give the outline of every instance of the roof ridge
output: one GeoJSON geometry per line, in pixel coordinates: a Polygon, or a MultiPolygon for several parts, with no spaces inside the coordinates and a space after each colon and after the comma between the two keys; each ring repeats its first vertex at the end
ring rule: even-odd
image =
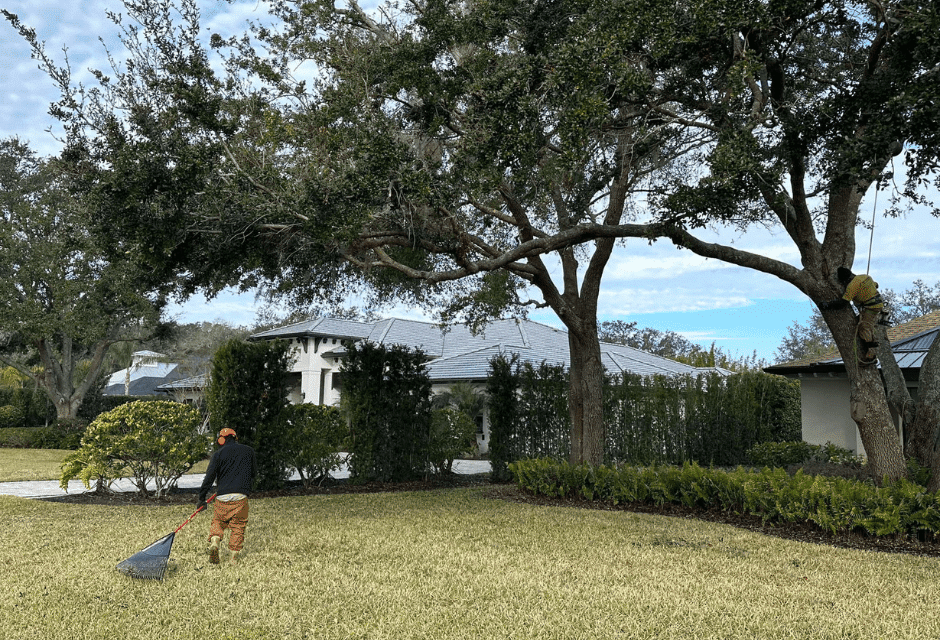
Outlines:
{"type": "Polygon", "coordinates": [[[522,322],[518,318],[514,318],[516,326],[520,332],[524,346],[528,348],[530,345],[528,335],[522,322]]]}
{"type": "MultiPolygon", "coordinates": [[[[653,367],[666,372],[670,372],[667,368],[655,362],[649,363],[626,354],[620,354],[602,349],[601,353],[607,353],[613,360],[615,355],[616,355],[634,362],[653,367]]],[[[674,361],[670,360],[670,362],[675,362],[677,365],[684,366],[691,368],[696,368],[689,365],[687,365],[678,361],[674,361]]],[[[656,358],[661,358],[665,360],[669,360],[668,358],[664,358],[661,356],[655,356],[655,354],[647,354],[653,356],[656,358]]]]}
{"type": "Polygon", "coordinates": [[[492,349],[498,349],[502,347],[504,343],[496,343],[494,344],[486,345],[467,351],[463,351],[446,356],[442,356],[434,359],[433,362],[437,363],[447,361],[451,359],[460,358],[475,353],[492,349]]]}
{"type": "Polygon", "coordinates": [[[384,330],[381,334],[377,341],[378,344],[384,344],[385,337],[387,336],[391,329],[397,318],[389,318],[387,325],[384,330]]]}

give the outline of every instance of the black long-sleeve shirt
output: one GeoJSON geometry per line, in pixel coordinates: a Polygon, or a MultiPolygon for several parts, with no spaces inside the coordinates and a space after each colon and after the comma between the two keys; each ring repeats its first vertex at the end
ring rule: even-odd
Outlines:
{"type": "Polygon", "coordinates": [[[212,484],[217,481],[217,494],[222,495],[233,493],[240,493],[249,496],[257,470],[254,450],[250,447],[239,443],[233,440],[229,440],[213,454],[200,489],[199,497],[200,501],[205,501],[212,484]]]}

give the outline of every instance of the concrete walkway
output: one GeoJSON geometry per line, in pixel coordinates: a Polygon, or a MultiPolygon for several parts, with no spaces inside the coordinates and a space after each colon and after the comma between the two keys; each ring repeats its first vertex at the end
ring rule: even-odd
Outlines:
{"type": "MultiPolygon", "coordinates": [[[[68,494],[79,494],[87,491],[81,481],[77,480],[69,481],[68,492],[61,490],[58,480],[42,481],[0,482],[0,495],[7,495],[35,499],[58,497],[68,494]]],[[[484,460],[455,460],[453,468],[455,473],[468,474],[488,473],[491,469],[489,462],[484,460]]],[[[186,489],[199,488],[204,478],[204,474],[191,474],[182,476],[178,483],[178,487],[186,489]]],[[[114,491],[123,492],[137,491],[131,480],[125,478],[115,481],[111,487],[114,491]]],[[[341,469],[331,475],[337,479],[344,479],[350,475],[345,465],[341,469]]],[[[299,480],[300,476],[295,472],[290,480],[299,480]]],[[[153,489],[153,485],[148,488],[153,489]]]]}

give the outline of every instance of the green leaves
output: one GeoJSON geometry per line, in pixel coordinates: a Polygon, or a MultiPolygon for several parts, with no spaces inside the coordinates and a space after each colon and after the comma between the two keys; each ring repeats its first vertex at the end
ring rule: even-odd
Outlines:
{"type": "Polygon", "coordinates": [[[831,533],[844,533],[862,530],[873,536],[915,535],[921,532],[940,533],[940,495],[926,492],[923,487],[904,480],[881,487],[869,483],[839,478],[805,475],[800,471],[791,477],[782,469],[765,468],[761,471],[705,469],[694,463],[677,466],[650,467],[573,465],[549,459],[527,459],[510,463],[509,468],[520,487],[533,493],[556,497],[578,497],[618,504],[638,502],[659,505],[669,503],[747,513],[759,516],[766,522],[810,522],[831,533]]]}
{"type": "Polygon", "coordinates": [[[376,480],[382,482],[411,480],[427,472],[429,439],[431,432],[431,385],[424,366],[425,356],[420,350],[413,351],[400,346],[388,346],[365,343],[350,345],[348,358],[342,368],[343,392],[342,401],[350,426],[350,475],[358,481],[376,480]]]}
{"type": "Polygon", "coordinates": [[[109,485],[129,471],[138,493],[149,494],[148,483],[153,483],[156,496],[161,496],[174,487],[180,476],[208,455],[209,435],[200,433],[202,417],[194,407],[170,401],[139,401],[125,404],[100,415],[87,427],[80,448],[63,460],[60,484],[66,490],[70,480],[77,477],[89,488],[93,479],[98,481],[99,488],[109,485]]]}
{"type": "Polygon", "coordinates": [[[210,419],[210,429],[216,433],[226,427],[234,429],[241,442],[256,449],[259,487],[264,489],[281,487],[289,476],[291,462],[288,447],[288,433],[284,428],[291,384],[290,372],[294,356],[290,343],[282,340],[255,342],[250,343],[234,337],[217,350],[213,359],[209,386],[206,393],[206,403],[210,419]]]}

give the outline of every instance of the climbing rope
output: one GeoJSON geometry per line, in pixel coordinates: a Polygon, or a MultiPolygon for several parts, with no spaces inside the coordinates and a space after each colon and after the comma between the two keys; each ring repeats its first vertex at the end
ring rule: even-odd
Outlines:
{"type": "Polygon", "coordinates": [[[875,223],[877,207],[878,192],[878,188],[876,183],[875,195],[872,218],[869,249],[868,256],[868,260],[866,268],[866,275],[869,275],[872,252],[875,223]]]}

